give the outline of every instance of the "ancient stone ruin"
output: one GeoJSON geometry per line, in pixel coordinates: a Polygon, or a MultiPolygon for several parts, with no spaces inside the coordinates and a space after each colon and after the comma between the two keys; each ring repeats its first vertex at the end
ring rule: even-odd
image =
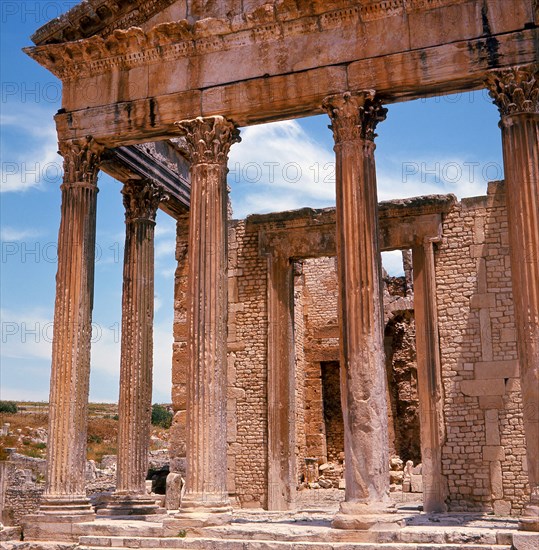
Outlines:
{"type": "Polygon", "coordinates": [[[431,544],[528,549],[536,546],[539,527],[539,6],[536,0],[226,0],[202,2],[191,0],[88,0],[36,31],[26,52],[63,81],[62,108],[55,117],[64,168],[53,347],[46,484],[39,510],[22,519],[25,541],[63,541],[70,547],[281,548],[304,543],[318,549],[431,544]],[[485,88],[499,109],[506,181],[491,183],[485,196],[458,201],[452,196],[428,196],[377,204],[375,143],[392,102],[485,88]],[[101,169],[122,182],[126,216],[121,363],[118,469],[115,492],[97,517],[85,490],[85,457],[98,173],[101,169]],[[228,221],[226,173],[230,146],[241,147],[238,127],[323,113],[329,116],[335,144],[337,208],[249,216],[246,220],[228,221]],[[158,207],[177,219],[173,380],[174,431],[169,451],[173,475],[185,464],[185,491],[177,510],[165,512],[145,491],[152,375],[153,235],[158,207]],[[318,531],[273,527],[271,518],[293,517],[308,483],[329,484],[343,495],[337,512],[318,531]],[[423,513],[409,518],[390,497],[390,484],[421,491],[423,513]],[[406,282],[383,282],[380,252],[404,250],[406,282]],[[515,519],[486,530],[463,512],[515,519]]]}

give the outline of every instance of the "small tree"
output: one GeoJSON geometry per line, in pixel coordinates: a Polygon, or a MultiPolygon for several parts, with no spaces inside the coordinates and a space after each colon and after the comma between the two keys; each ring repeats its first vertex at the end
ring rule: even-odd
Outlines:
{"type": "Polygon", "coordinates": [[[5,413],[14,414],[18,412],[18,408],[16,402],[12,401],[0,401],[0,412],[5,413]]]}
{"type": "Polygon", "coordinates": [[[173,416],[172,412],[168,411],[163,405],[155,404],[152,407],[151,424],[156,426],[160,426],[166,429],[170,428],[172,422],[173,416]]]}

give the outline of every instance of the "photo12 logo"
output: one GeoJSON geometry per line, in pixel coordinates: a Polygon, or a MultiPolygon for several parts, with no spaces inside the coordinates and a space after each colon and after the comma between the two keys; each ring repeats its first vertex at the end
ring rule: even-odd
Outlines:
{"type": "MultiPolygon", "coordinates": [[[[28,343],[37,344],[44,342],[49,344],[53,342],[54,324],[52,321],[43,323],[42,322],[28,321],[18,322],[2,321],[1,326],[1,341],[4,345],[13,340],[24,344],[28,343]]],[[[99,342],[104,336],[106,331],[112,333],[114,343],[120,343],[121,329],[119,322],[115,322],[109,326],[105,327],[97,323],[92,323],[91,328],[91,343],[99,342]]],[[[77,325],[77,329],[81,328],[77,325]]]]}
{"type": "Polygon", "coordinates": [[[2,24],[13,23],[30,23],[38,26],[44,24],[53,19],[57,18],[78,4],[79,2],[74,0],[52,1],[23,1],[4,1],[0,2],[0,16],[2,24]]]}

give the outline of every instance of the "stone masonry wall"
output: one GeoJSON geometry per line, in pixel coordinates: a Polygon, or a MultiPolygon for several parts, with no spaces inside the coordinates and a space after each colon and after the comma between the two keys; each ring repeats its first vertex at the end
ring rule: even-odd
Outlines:
{"type": "Polygon", "coordinates": [[[260,507],[265,505],[267,480],[267,404],[266,400],[267,360],[267,260],[259,254],[258,233],[248,229],[244,221],[233,221],[229,228],[229,314],[228,337],[228,443],[229,489],[242,507],[260,507]]]}
{"type": "MultiPolygon", "coordinates": [[[[267,440],[266,366],[267,360],[267,313],[266,309],[267,260],[259,254],[257,231],[247,231],[245,221],[231,221],[229,227],[229,244],[228,261],[229,277],[228,302],[227,423],[228,457],[228,490],[236,505],[244,507],[260,507],[265,505],[267,476],[266,472],[267,440]]],[[[181,471],[182,459],[185,455],[186,376],[188,363],[187,346],[186,289],[188,220],[184,218],[177,222],[177,255],[178,265],[175,281],[175,305],[172,384],[172,400],[175,413],[170,440],[171,471],[181,471]]]]}
{"type": "Polygon", "coordinates": [[[305,331],[305,362],[306,366],[305,383],[305,418],[306,444],[305,455],[312,458],[316,458],[319,464],[327,463],[328,457],[326,425],[324,418],[323,392],[321,362],[339,361],[339,331],[337,315],[337,285],[336,262],[334,257],[309,258],[303,262],[303,271],[305,282],[303,309],[303,316],[305,331]]]}
{"type": "Polygon", "coordinates": [[[447,476],[451,511],[492,510],[498,514],[515,514],[521,511],[526,492],[527,481],[515,328],[513,313],[510,266],[504,188],[502,182],[489,183],[488,196],[461,200],[448,214],[443,224],[443,238],[435,255],[438,312],[443,384],[445,395],[444,411],[447,437],[443,452],[443,473],[447,476]]]}

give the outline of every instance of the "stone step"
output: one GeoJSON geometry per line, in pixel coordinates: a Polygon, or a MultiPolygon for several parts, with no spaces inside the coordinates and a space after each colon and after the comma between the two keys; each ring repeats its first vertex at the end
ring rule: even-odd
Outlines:
{"type": "Polygon", "coordinates": [[[77,550],[100,550],[104,548],[111,550],[134,548],[141,550],[150,550],[158,548],[200,550],[358,550],[511,550],[511,545],[484,544],[464,543],[459,544],[411,543],[370,543],[348,542],[310,542],[263,540],[252,540],[168,537],[154,538],[122,537],[97,537],[85,536],[80,538],[80,543],[77,550]]]}

